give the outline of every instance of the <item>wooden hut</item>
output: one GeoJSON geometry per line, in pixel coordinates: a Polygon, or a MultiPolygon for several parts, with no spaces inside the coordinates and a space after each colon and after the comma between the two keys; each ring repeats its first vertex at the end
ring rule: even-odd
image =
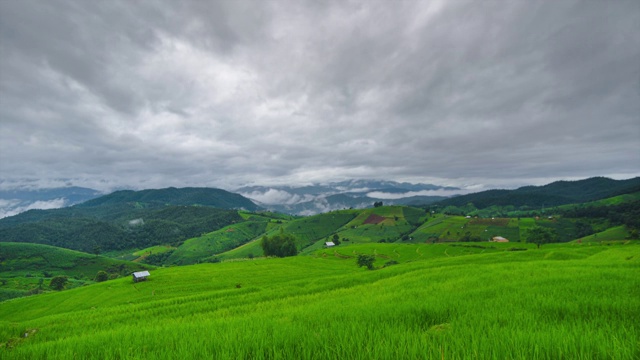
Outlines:
{"type": "Polygon", "coordinates": [[[148,276],[150,276],[150,275],[149,271],[139,271],[141,272],[136,272],[132,273],[133,281],[137,283],[138,282],[142,281],[146,281],[148,276]]]}

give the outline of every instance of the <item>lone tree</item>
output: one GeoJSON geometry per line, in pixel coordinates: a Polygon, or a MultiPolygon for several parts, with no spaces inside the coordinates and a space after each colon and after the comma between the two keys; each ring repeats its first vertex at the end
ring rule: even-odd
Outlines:
{"type": "Polygon", "coordinates": [[[56,276],[52,278],[49,285],[52,289],[57,290],[63,290],[68,280],[68,278],[69,277],[60,275],[61,276],[56,276]]]}
{"type": "Polygon", "coordinates": [[[334,234],[332,238],[332,243],[333,241],[336,246],[341,244],[339,237],[339,235],[338,234],[334,234]]]}
{"type": "Polygon", "coordinates": [[[297,249],[295,239],[292,235],[286,234],[283,233],[282,228],[280,233],[271,237],[263,236],[261,245],[265,255],[270,256],[284,257],[297,255],[297,249]]]}
{"type": "Polygon", "coordinates": [[[552,242],[556,236],[555,232],[551,229],[537,226],[528,231],[527,242],[535,243],[538,249],[541,245],[552,242]]]}
{"type": "Polygon", "coordinates": [[[373,255],[369,255],[359,254],[357,260],[357,265],[360,267],[366,266],[368,270],[372,270],[374,269],[373,264],[375,260],[375,256],[373,255]]]}

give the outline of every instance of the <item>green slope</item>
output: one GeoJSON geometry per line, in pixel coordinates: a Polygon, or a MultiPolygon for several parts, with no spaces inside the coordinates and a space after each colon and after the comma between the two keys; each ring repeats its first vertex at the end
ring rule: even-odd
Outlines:
{"type": "Polygon", "coordinates": [[[382,207],[360,210],[355,218],[344,226],[336,231],[341,238],[354,243],[385,242],[392,242],[400,240],[403,236],[407,235],[424,220],[426,214],[423,210],[415,208],[400,206],[382,206],[382,207]]]}
{"type": "Polygon", "coordinates": [[[166,262],[168,264],[182,265],[193,264],[204,261],[212,261],[216,255],[235,248],[248,242],[266,231],[268,223],[267,221],[246,221],[241,223],[228,226],[220,230],[187,240],[171,254],[166,262]]]}
{"type": "MultiPolygon", "coordinates": [[[[113,259],[46,245],[21,243],[0,243],[0,279],[4,280],[0,290],[0,300],[13,297],[24,296],[40,287],[39,283],[42,278],[44,285],[48,285],[51,278],[57,275],[64,275],[72,278],[69,287],[79,286],[92,281],[96,275],[98,271],[105,271],[114,276],[125,276],[134,271],[153,268],[147,265],[113,259]]],[[[49,290],[45,286],[44,290],[49,290]]]]}
{"type": "Polygon", "coordinates": [[[640,330],[637,325],[637,310],[640,306],[640,246],[634,243],[629,245],[605,246],[561,244],[541,250],[509,251],[465,248],[478,254],[451,253],[457,249],[448,244],[426,245],[368,244],[350,247],[357,253],[371,253],[392,258],[398,254],[399,264],[371,271],[356,267],[354,258],[328,255],[322,249],[315,255],[169,268],[153,270],[149,281],[135,284],[126,278],[54,294],[47,294],[0,303],[0,357],[13,359],[198,358],[307,359],[435,359],[484,358],[555,359],[559,357],[587,359],[637,359],[640,330]]]}
{"type": "Polygon", "coordinates": [[[460,207],[472,202],[479,210],[493,206],[528,206],[539,207],[544,206],[548,207],[593,201],[630,193],[638,192],[640,188],[640,177],[624,180],[617,180],[601,177],[596,177],[577,181],[558,181],[542,186],[527,186],[512,190],[491,190],[450,198],[436,203],[443,207],[451,205],[460,207]]]}
{"type": "Polygon", "coordinates": [[[45,244],[93,253],[97,247],[103,251],[130,249],[138,249],[156,245],[177,243],[200,234],[213,231],[235,222],[244,221],[237,211],[198,206],[167,206],[148,208],[137,208],[131,204],[122,204],[115,216],[111,207],[92,208],[90,212],[76,207],[23,213],[11,218],[0,219],[0,242],[24,242],[45,244]],[[43,216],[33,216],[41,212],[43,216]]]}
{"type": "MultiPolygon", "coordinates": [[[[321,243],[328,237],[354,218],[358,214],[359,210],[340,210],[328,213],[316,215],[308,217],[298,218],[288,221],[280,221],[280,223],[271,222],[264,235],[272,236],[280,231],[291,234],[296,238],[298,250],[310,249],[316,243],[321,243]]],[[[256,240],[220,255],[219,258],[223,260],[227,259],[242,258],[250,256],[263,256],[260,239],[256,240]]]]}

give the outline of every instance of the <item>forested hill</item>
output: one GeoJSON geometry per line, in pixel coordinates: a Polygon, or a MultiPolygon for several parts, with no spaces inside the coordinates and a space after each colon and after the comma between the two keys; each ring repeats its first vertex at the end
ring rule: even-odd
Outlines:
{"type": "Polygon", "coordinates": [[[555,206],[567,204],[587,202],[640,191],[640,177],[624,180],[617,180],[601,177],[596,177],[577,181],[558,181],[542,186],[527,186],[512,190],[491,190],[455,197],[438,202],[437,205],[444,206],[463,206],[471,202],[476,208],[481,209],[493,206],[531,206],[535,207],[544,206],[555,206]]]}
{"type": "Polygon", "coordinates": [[[106,205],[129,203],[142,203],[146,206],[165,205],[196,205],[214,207],[224,209],[243,209],[251,211],[259,210],[259,207],[249,199],[241,195],[223,190],[212,188],[171,188],[144,190],[140,191],[124,190],[115,192],[83,203],[77,206],[84,208],[106,205]]]}
{"type": "Polygon", "coordinates": [[[0,242],[27,242],[51,245],[88,252],[115,250],[144,247],[161,244],[177,244],[188,238],[216,230],[242,219],[235,209],[259,210],[258,206],[245,197],[222,190],[205,188],[169,188],[157,190],[131,191],[119,191],[72,207],[48,210],[32,210],[10,217],[0,219],[0,242]]]}

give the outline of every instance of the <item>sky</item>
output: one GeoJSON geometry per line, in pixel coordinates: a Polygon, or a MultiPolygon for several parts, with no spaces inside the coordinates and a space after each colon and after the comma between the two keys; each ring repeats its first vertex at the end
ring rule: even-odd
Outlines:
{"type": "Polygon", "coordinates": [[[74,185],[97,189],[207,186],[231,189],[245,185],[303,184],[354,179],[378,179],[427,183],[476,189],[505,188],[600,176],[624,179],[640,175],[640,4],[635,0],[603,1],[456,1],[314,1],[134,1],[0,0],[0,187],[24,186],[43,187],[74,185]]]}

